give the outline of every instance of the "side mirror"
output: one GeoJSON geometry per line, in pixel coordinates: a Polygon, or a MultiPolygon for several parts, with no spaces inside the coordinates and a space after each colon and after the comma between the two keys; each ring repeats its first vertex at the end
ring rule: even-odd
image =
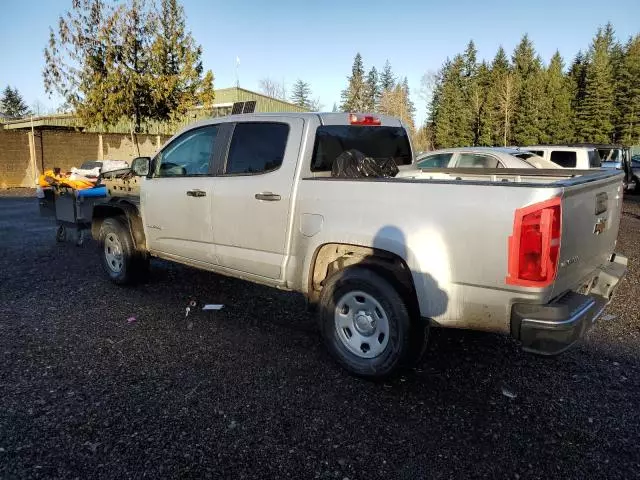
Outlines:
{"type": "Polygon", "coordinates": [[[150,164],[151,161],[150,157],[138,157],[133,160],[131,165],[131,169],[135,175],[140,176],[146,176],[149,174],[150,164]]]}

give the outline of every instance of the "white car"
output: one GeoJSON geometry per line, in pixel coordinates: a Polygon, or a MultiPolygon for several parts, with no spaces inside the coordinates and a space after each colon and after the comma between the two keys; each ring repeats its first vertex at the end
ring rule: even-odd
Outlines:
{"type": "Polygon", "coordinates": [[[561,168],[555,163],[546,160],[532,152],[516,148],[504,147],[464,147],[438,150],[419,155],[416,159],[416,165],[419,169],[440,168],[504,168],[517,169],[526,168],[553,169],[561,168]]]}
{"type": "Polygon", "coordinates": [[[535,146],[523,146],[519,148],[532,152],[548,161],[555,163],[561,168],[587,170],[596,168],[601,168],[601,159],[598,150],[595,146],[583,145],[539,145],[535,146]]]}

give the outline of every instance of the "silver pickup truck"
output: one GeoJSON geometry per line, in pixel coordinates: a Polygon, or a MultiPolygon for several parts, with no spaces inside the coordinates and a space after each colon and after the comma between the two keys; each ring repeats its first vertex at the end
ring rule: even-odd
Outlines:
{"type": "Polygon", "coordinates": [[[137,158],[131,167],[139,188],[139,196],[113,193],[108,202],[94,208],[92,234],[99,242],[105,273],[116,283],[132,283],[147,267],[152,256],[282,289],[302,292],[318,313],[321,332],[333,357],[353,374],[373,378],[389,375],[399,366],[417,361],[424,352],[429,326],[464,328],[510,334],[528,351],[556,355],[574,344],[591,326],[611,298],[626,269],[626,259],[614,253],[622,203],[621,174],[614,170],[573,170],[449,169],[429,172],[428,178],[412,174],[416,169],[407,132],[399,120],[390,117],[339,113],[323,114],[299,113],[230,116],[198,122],[169,140],[154,158],[137,158]],[[331,173],[335,158],[351,148],[377,159],[392,158],[402,171],[396,178],[335,178],[331,173]]]}

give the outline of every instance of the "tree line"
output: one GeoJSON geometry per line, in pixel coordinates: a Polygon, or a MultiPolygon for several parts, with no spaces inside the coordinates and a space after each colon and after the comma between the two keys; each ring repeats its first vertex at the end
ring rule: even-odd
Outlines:
{"type": "Polygon", "coordinates": [[[425,133],[436,148],[462,146],[528,145],[546,143],[586,142],[640,144],[640,34],[622,44],[615,37],[612,25],[608,24],[603,28],[599,28],[588,49],[578,52],[567,69],[560,54],[557,50],[546,66],[528,36],[524,35],[509,58],[501,46],[491,62],[477,60],[477,51],[473,42],[469,42],[464,52],[447,60],[436,75],[425,133]]]}
{"type": "Polygon", "coordinates": [[[365,112],[386,114],[400,118],[407,126],[412,134],[416,131],[414,119],[415,107],[411,99],[407,77],[400,79],[395,76],[388,59],[380,73],[373,65],[366,75],[362,56],[357,52],[352,66],[351,73],[347,78],[348,84],[341,94],[341,102],[340,109],[345,112],[365,112]]]}
{"type": "Polygon", "coordinates": [[[302,79],[297,79],[293,85],[290,96],[288,93],[287,87],[284,81],[279,82],[270,77],[265,77],[259,80],[259,88],[260,92],[270,97],[290,102],[311,111],[320,111],[323,105],[318,97],[314,98],[310,84],[302,79]]]}

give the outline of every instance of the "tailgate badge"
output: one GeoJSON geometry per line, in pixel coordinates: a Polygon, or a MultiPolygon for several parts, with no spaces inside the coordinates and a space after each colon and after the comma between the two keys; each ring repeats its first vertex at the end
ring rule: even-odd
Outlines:
{"type": "Polygon", "coordinates": [[[561,268],[567,267],[567,266],[575,263],[579,261],[579,257],[577,256],[575,256],[561,262],[560,265],[561,268]]]}
{"type": "Polygon", "coordinates": [[[592,232],[596,235],[599,235],[605,231],[606,227],[606,218],[598,218],[596,222],[594,228],[594,232],[592,232]]]}

